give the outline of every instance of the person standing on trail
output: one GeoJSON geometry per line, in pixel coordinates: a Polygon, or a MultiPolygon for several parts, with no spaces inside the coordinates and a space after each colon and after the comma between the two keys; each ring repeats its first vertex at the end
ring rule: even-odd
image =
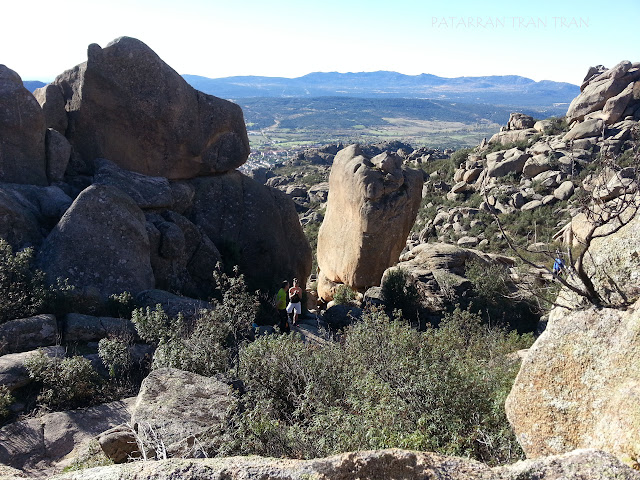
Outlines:
{"type": "Polygon", "coordinates": [[[294,277],[293,282],[293,286],[289,290],[289,303],[286,309],[287,314],[291,314],[293,311],[293,325],[297,326],[298,322],[298,318],[301,313],[301,307],[302,291],[299,285],[298,279],[294,277]]]}
{"type": "Polygon", "coordinates": [[[553,273],[556,275],[561,275],[565,267],[565,265],[562,259],[559,256],[555,258],[555,259],[553,267],[553,273]]]}
{"type": "Polygon", "coordinates": [[[289,282],[286,280],[282,282],[281,287],[276,295],[276,307],[278,312],[279,324],[280,331],[283,333],[288,333],[290,330],[288,321],[287,306],[287,291],[289,287],[289,282]]]}

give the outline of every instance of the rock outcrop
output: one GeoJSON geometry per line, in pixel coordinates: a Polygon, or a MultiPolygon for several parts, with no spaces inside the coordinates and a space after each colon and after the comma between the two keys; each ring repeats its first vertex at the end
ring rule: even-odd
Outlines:
{"type": "Polygon", "coordinates": [[[628,61],[622,61],[613,68],[594,75],[590,71],[581,88],[581,93],[571,102],[566,116],[570,122],[583,120],[588,117],[603,119],[606,124],[612,124],[617,122],[622,118],[629,115],[634,115],[640,106],[640,97],[634,94],[634,85],[640,78],[640,62],[632,63],[628,61]]]}
{"type": "Polygon", "coordinates": [[[317,257],[320,271],[318,286],[318,295],[328,301],[333,297],[332,284],[341,283],[362,291],[370,286],[378,285],[385,269],[397,262],[420,205],[423,173],[402,167],[402,160],[394,154],[383,153],[371,159],[364,156],[357,145],[352,145],[340,151],[335,157],[329,180],[329,191],[326,216],[319,231],[317,257]]]}
{"type": "Polygon", "coordinates": [[[57,278],[68,278],[72,284],[81,289],[96,288],[103,297],[128,291],[135,293],[155,287],[155,282],[150,262],[149,240],[146,229],[144,214],[132,199],[116,187],[103,185],[93,185],[80,194],[42,245],[37,258],[37,263],[47,274],[49,281],[55,282],[57,278]]]}
{"type": "Polygon", "coordinates": [[[233,401],[231,388],[218,380],[171,368],[162,368],[153,371],[142,383],[132,414],[131,423],[150,455],[161,454],[156,450],[161,442],[166,450],[166,455],[170,457],[181,456],[193,456],[201,446],[194,440],[219,428],[225,418],[227,409],[233,401]]]}
{"type": "Polygon", "coordinates": [[[58,339],[58,326],[54,315],[48,315],[44,314],[26,318],[12,320],[0,325],[0,354],[22,352],[34,349],[38,347],[54,345],[58,339]]]}
{"type": "Polygon", "coordinates": [[[585,257],[585,264],[586,270],[597,289],[606,301],[612,304],[619,304],[632,302],[640,298],[640,259],[638,253],[640,249],[640,240],[638,233],[640,226],[640,215],[636,215],[630,222],[614,234],[594,239],[589,247],[589,253],[585,257]]]}
{"type": "Polygon", "coordinates": [[[2,137],[0,144],[0,182],[42,185],[47,185],[45,147],[45,118],[41,108],[32,94],[25,88],[19,75],[5,66],[0,64],[0,130],[2,137]]]}
{"type": "Polygon", "coordinates": [[[512,390],[506,401],[507,416],[526,455],[534,458],[549,455],[565,453],[578,448],[595,448],[610,452],[621,458],[637,458],[640,452],[640,372],[637,367],[640,362],[640,302],[625,311],[607,308],[580,310],[570,312],[558,307],[551,312],[546,329],[530,349],[524,360],[512,390]]]}
{"type": "Polygon", "coordinates": [[[19,196],[11,189],[3,188],[5,186],[0,184],[0,238],[4,239],[16,250],[29,246],[39,246],[43,239],[43,235],[40,226],[40,216],[36,208],[29,202],[19,196]]]}
{"type": "Polygon", "coordinates": [[[30,245],[38,249],[38,262],[53,283],[59,276],[78,288],[79,294],[95,303],[99,298],[127,290],[134,294],[154,287],[204,299],[212,293],[212,271],[220,260],[229,268],[238,264],[252,288],[272,286],[284,278],[298,277],[304,283],[311,270],[312,256],[293,203],[288,196],[256,182],[234,170],[248,157],[249,145],[241,109],[236,104],[196,91],[141,41],[123,36],[103,48],[90,44],[86,62],[58,76],[54,82],[31,95],[23,86],[19,76],[3,66],[0,70],[0,100],[3,143],[0,147],[0,182],[31,183],[25,186],[3,183],[0,188],[0,235],[16,250],[30,245]]]}
{"type": "Polygon", "coordinates": [[[312,252],[304,234],[293,203],[284,193],[260,184],[236,170],[223,175],[193,179],[196,192],[190,218],[213,242],[221,252],[223,260],[231,265],[237,264],[247,275],[247,279],[252,286],[276,285],[284,278],[297,277],[303,285],[311,270],[312,252]]]}
{"type": "Polygon", "coordinates": [[[61,468],[65,466],[63,460],[69,453],[92,440],[95,436],[108,429],[127,421],[130,415],[134,398],[119,401],[79,410],[50,413],[37,418],[27,418],[0,428],[0,464],[5,464],[25,471],[35,477],[51,478],[54,467],[61,468]]]}
{"type": "MultiPolygon", "coordinates": [[[[87,62],[58,76],[54,83],[61,91],[65,101],[68,121],[65,135],[90,168],[96,158],[107,158],[125,169],[151,176],[160,176],[172,179],[183,179],[229,171],[245,163],[249,153],[249,145],[241,109],[236,104],[196,91],[176,72],[161,60],[147,45],[133,38],[121,37],[102,48],[96,44],[89,45],[87,62]]],[[[60,116],[57,110],[47,118],[47,124],[57,125],[53,118],[60,116]]]]}
{"type": "Polygon", "coordinates": [[[417,480],[438,479],[459,480],[535,480],[599,479],[634,480],[640,479],[640,474],[606,453],[593,450],[580,450],[567,455],[520,462],[510,466],[492,468],[472,460],[427,453],[394,449],[345,453],[325,458],[305,460],[272,459],[257,457],[237,457],[194,460],[173,459],[154,462],[140,462],[124,465],[101,467],[68,473],[55,477],[59,480],[103,480],[107,478],[115,480],[133,480],[153,478],[178,478],[185,480],[302,480],[308,479],[327,480],[368,480],[391,479],[417,480]]]}

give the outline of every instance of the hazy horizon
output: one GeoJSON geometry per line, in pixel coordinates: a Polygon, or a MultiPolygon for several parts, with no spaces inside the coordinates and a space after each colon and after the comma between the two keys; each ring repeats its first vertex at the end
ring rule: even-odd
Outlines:
{"type": "Polygon", "coordinates": [[[3,6],[3,27],[0,31],[0,62],[15,71],[25,80],[51,81],[59,74],[85,61],[87,48],[92,42],[103,46],[123,35],[134,37],[144,42],[178,73],[212,78],[251,76],[296,78],[315,72],[353,72],[392,71],[408,75],[427,73],[447,78],[504,75],[517,75],[539,81],[544,80],[580,84],[590,66],[601,64],[610,67],[623,60],[636,61],[635,21],[640,17],[640,1],[618,0],[613,8],[603,8],[601,2],[568,0],[561,2],[546,0],[526,4],[503,0],[481,5],[468,0],[444,3],[431,0],[399,0],[393,4],[379,0],[326,0],[322,3],[286,0],[246,0],[240,4],[218,0],[185,0],[179,4],[170,0],[113,0],[108,3],[98,1],[68,0],[64,8],[54,8],[43,0],[33,0],[27,9],[15,1],[3,6]]]}

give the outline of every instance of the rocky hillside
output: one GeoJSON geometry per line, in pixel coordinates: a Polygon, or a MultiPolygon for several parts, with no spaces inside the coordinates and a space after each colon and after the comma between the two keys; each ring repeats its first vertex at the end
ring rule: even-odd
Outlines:
{"type": "Polygon", "coordinates": [[[0,132],[0,410],[0,474],[6,478],[49,477],[68,467],[58,478],[476,478],[509,479],[638,478],[637,405],[637,284],[638,130],[640,64],[623,62],[611,69],[591,68],[566,117],[541,121],[515,112],[501,132],[475,148],[456,152],[412,148],[405,144],[330,146],[306,151],[289,163],[244,174],[237,170],[248,157],[248,143],[241,110],[234,104],[194,90],[141,41],[123,37],[104,47],[89,45],[88,59],[31,96],[16,73],[0,65],[0,132]],[[271,299],[283,278],[305,281],[307,308],[298,326],[281,321],[271,299]],[[565,258],[565,271],[552,273],[550,260],[565,258]],[[317,252],[318,276],[311,275],[312,249],[317,252]]]}
{"type": "Polygon", "coordinates": [[[36,248],[39,264],[52,282],[57,278],[70,278],[79,292],[99,300],[126,290],[135,295],[153,287],[198,297],[211,294],[211,273],[219,260],[228,266],[239,265],[253,286],[270,285],[279,278],[295,276],[306,280],[311,266],[311,252],[299,225],[293,203],[279,192],[260,185],[235,170],[247,159],[249,147],[241,109],[234,104],[196,91],[141,41],[124,37],[103,48],[91,44],[86,62],[58,76],[54,82],[29,94],[16,73],[3,66],[1,72],[0,101],[3,105],[3,141],[0,147],[0,208],[2,212],[0,234],[15,250],[30,246],[36,248]],[[296,250],[297,256],[286,255],[287,250],[296,250]]]}

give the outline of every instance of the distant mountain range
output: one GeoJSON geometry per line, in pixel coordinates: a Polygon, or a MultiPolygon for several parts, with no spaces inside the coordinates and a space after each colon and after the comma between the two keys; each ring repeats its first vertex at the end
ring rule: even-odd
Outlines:
{"type": "Polygon", "coordinates": [[[537,82],[529,78],[518,76],[496,76],[447,78],[426,74],[412,76],[388,71],[355,73],[313,73],[297,78],[243,76],[220,78],[215,79],[192,75],[183,75],[186,81],[195,88],[209,94],[224,98],[233,99],[256,97],[314,97],[335,96],[370,98],[414,98],[537,108],[551,107],[555,104],[568,104],[579,92],[579,87],[572,84],[545,80],[537,82]]]}

